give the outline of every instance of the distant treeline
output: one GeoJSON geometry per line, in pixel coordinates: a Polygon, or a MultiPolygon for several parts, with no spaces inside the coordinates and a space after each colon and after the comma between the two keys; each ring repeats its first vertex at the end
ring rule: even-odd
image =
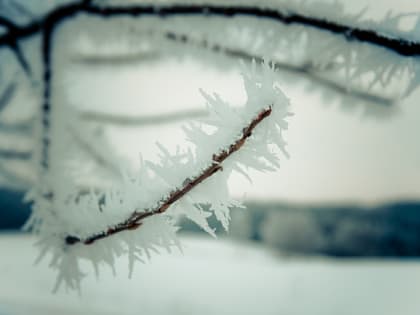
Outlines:
{"type": "MultiPolygon", "coordinates": [[[[233,209],[231,227],[228,235],[237,238],[263,242],[284,252],[303,254],[322,254],[340,257],[374,256],[381,257],[420,257],[420,202],[398,202],[369,208],[355,205],[301,205],[280,203],[248,202],[246,210],[240,209],[233,209]]],[[[184,230],[195,231],[199,229],[192,224],[194,223],[182,222],[184,230]]],[[[222,231],[222,227],[214,220],[211,225],[216,227],[218,231],[222,231]]]]}
{"type": "Polygon", "coordinates": [[[0,229],[15,230],[20,229],[25,222],[29,216],[31,209],[29,203],[23,203],[24,193],[19,191],[0,189],[0,229]]]}
{"type": "MultiPolygon", "coordinates": [[[[247,202],[247,209],[233,209],[230,231],[226,235],[230,237],[261,242],[285,252],[303,254],[323,254],[340,257],[374,256],[381,257],[420,257],[420,201],[418,202],[397,202],[369,208],[355,205],[302,205],[277,202],[247,202]]],[[[0,190],[0,229],[19,230],[30,214],[30,205],[23,203],[24,193],[10,190],[0,190]]],[[[200,228],[190,221],[181,220],[182,231],[201,232],[200,228]]],[[[225,234],[221,225],[212,217],[210,224],[215,227],[219,234],[225,234]]]]}

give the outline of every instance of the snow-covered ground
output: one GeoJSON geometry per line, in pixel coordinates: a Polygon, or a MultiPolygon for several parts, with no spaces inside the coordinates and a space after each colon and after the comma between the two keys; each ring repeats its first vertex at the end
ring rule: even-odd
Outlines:
{"type": "Polygon", "coordinates": [[[394,260],[341,260],[322,258],[290,257],[247,243],[236,243],[230,240],[215,240],[187,235],[180,237],[185,247],[184,254],[164,254],[153,257],[150,263],[137,265],[130,281],[125,273],[127,261],[125,257],[117,262],[117,277],[102,272],[98,283],[91,273],[83,284],[81,297],[74,293],[60,292],[54,295],[51,291],[55,278],[45,262],[33,267],[34,257],[38,254],[33,246],[35,239],[28,235],[1,234],[0,239],[0,315],[41,314],[149,314],[265,314],[374,315],[420,315],[420,261],[394,260]]]}

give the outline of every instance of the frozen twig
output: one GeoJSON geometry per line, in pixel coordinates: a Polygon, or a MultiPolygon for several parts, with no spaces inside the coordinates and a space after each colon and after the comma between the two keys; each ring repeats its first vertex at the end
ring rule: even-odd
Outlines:
{"type": "MultiPolygon", "coordinates": [[[[33,230],[40,235],[39,246],[41,250],[40,258],[52,253],[51,268],[58,270],[56,290],[63,284],[69,289],[78,289],[83,276],[79,263],[82,259],[90,261],[97,272],[103,263],[113,267],[116,258],[127,253],[131,275],[135,261],[145,261],[154,252],[181,246],[176,236],[177,229],[176,218],[184,215],[211,235],[216,236],[215,231],[209,224],[209,218],[214,215],[226,231],[229,227],[230,211],[233,207],[242,207],[241,202],[233,199],[229,194],[228,180],[232,172],[237,172],[248,178],[248,171],[253,170],[264,172],[277,170],[280,166],[280,151],[287,157],[286,145],[282,132],[288,128],[287,118],[291,115],[289,111],[289,101],[280,88],[273,68],[267,64],[259,66],[254,62],[251,66],[243,64],[242,75],[247,99],[243,107],[236,107],[223,100],[217,93],[210,95],[201,90],[206,103],[208,114],[203,120],[189,123],[183,127],[187,140],[193,145],[185,149],[178,147],[173,151],[158,143],[158,156],[153,162],[141,159],[140,168],[134,174],[129,168],[121,171],[121,178],[97,191],[87,187],[81,195],[79,179],[72,176],[61,178],[62,174],[68,174],[70,158],[66,153],[69,133],[54,129],[53,164],[48,171],[41,191],[37,186],[28,194],[28,200],[34,201],[34,208],[26,227],[33,230]]],[[[65,125],[69,115],[78,116],[76,112],[69,113],[68,109],[57,109],[55,117],[56,126],[65,125]]]]}
{"type": "Polygon", "coordinates": [[[185,34],[179,34],[172,32],[168,32],[163,35],[168,40],[184,44],[194,45],[217,53],[221,52],[227,56],[251,62],[254,61],[260,63],[267,62],[271,64],[274,69],[294,74],[297,74],[305,76],[321,85],[338,93],[350,95],[359,99],[376,103],[387,106],[389,106],[398,101],[395,99],[373,94],[360,90],[354,88],[350,89],[336,80],[330,79],[320,74],[319,69],[315,68],[308,63],[302,63],[301,65],[297,65],[290,63],[282,62],[271,59],[264,58],[239,49],[234,49],[218,44],[212,44],[204,40],[197,40],[185,34]]]}
{"type": "Polygon", "coordinates": [[[14,95],[15,94],[17,85],[16,82],[12,81],[6,87],[0,96],[0,112],[7,106],[14,95]]]}
{"type": "Polygon", "coordinates": [[[155,209],[142,211],[143,212],[134,211],[132,215],[124,222],[118,224],[104,232],[93,235],[83,239],[70,235],[66,236],[65,241],[67,245],[73,245],[78,243],[82,243],[86,245],[92,244],[98,240],[108,237],[119,232],[136,229],[141,226],[142,220],[151,216],[163,213],[173,204],[184,196],[202,182],[217,172],[223,170],[222,163],[231,155],[240,149],[251,135],[256,126],[272,113],[271,105],[258,114],[242,131],[242,136],[229,146],[229,148],[221,152],[214,155],[212,159],[212,163],[198,175],[192,178],[187,178],[184,182],[183,186],[171,192],[168,197],[159,202],[159,204],[155,209]]]}

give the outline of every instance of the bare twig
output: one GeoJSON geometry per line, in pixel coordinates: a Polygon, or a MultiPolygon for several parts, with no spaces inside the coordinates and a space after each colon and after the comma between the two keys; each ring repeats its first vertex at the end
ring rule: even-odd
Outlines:
{"type": "Polygon", "coordinates": [[[127,126],[141,126],[171,123],[177,121],[188,119],[192,119],[205,116],[208,112],[205,110],[182,110],[184,111],[179,111],[156,115],[132,116],[126,116],[118,114],[112,114],[101,112],[85,111],[81,111],[79,115],[81,119],[85,120],[116,125],[127,126]]]}
{"type": "MultiPolygon", "coordinates": [[[[6,44],[12,51],[15,55],[18,62],[21,66],[25,73],[30,77],[31,71],[30,67],[23,53],[20,48],[18,38],[13,36],[6,44]]],[[[2,36],[7,36],[8,34],[12,34],[18,30],[19,26],[12,21],[2,16],[0,16],[0,25],[6,27],[8,31],[2,36]]]]}
{"type": "Polygon", "coordinates": [[[162,17],[181,15],[187,16],[192,15],[233,17],[239,15],[248,16],[273,20],[287,25],[296,24],[331,32],[342,36],[350,41],[355,40],[383,47],[403,56],[416,56],[420,55],[420,43],[402,38],[397,38],[391,37],[373,30],[359,28],[335,22],[290,11],[284,12],[274,9],[243,5],[191,4],[156,5],[135,4],[126,6],[113,6],[109,7],[97,5],[89,1],[76,1],[55,8],[39,19],[32,21],[29,25],[21,26],[13,23],[13,31],[9,32],[4,35],[0,36],[0,46],[5,45],[9,45],[13,42],[22,38],[27,38],[47,29],[52,29],[64,20],[74,16],[79,13],[86,13],[104,17],[129,16],[138,17],[144,15],[152,15],[162,17]]]}
{"type": "Polygon", "coordinates": [[[184,196],[194,188],[217,172],[223,169],[222,164],[227,158],[240,149],[251,135],[256,126],[271,114],[272,108],[269,106],[258,114],[242,131],[242,136],[229,146],[229,148],[217,154],[213,155],[212,163],[198,175],[192,178],[187,178],[184,182],[185,184],[181,187],[171,192],[168,197],[160,201],[156,208],[139,212],[136,209],[127,220],[114,226],[105,231],[83,239],[76,236],[68,235],[65,239],[65,243],[68,245],[72,245],[80,243],[87,245],[92,244],[98,240],[102,239],[123,231],[133,230],[142,225],[142,220],[155,215],[161,214],[167,211],[169,207],[184,196]]]}
{"type": "Polygon", "coordinates": [[[28,160],[31,158],[33,152],[29,151],[9,150],[7,149],[0,149],[0,158],[3,159],[28,160]]]}
{"type": "Polygon", "coordinates": [[[133,52],[121,54],[116,53],[114,54],[80,53],[75,55],[71,57],[71,61],[75,63],[90,66],[104,66],[102,65],[111,66],[119,66],[130,65],[131,63],[135,63],[149,61],[157,59],[160,56],[154,51],[152,52],[140,51],[133,52]]]}
{"type": "Polygon", "coordinates": [[[301,65],[296,65],[289,63],[282,62],[274,60],[268,60],[260,56],[249,53],[238,49],[234,49],[218,44],[211,44],[205,40],[198,40],[184,34],[180,34],[172,32],[168,32],[163,35],[168,40],[185,44],[191,44],[217,53],[220,52],[230,57],[237,58],[247,61],[253,61],[260,63],[267,62],[272,65],[274,69],[291,73],[305,76],[321,85],[341,94],[345,94],[353,96],[363,100],[389,106],[396,102],[396,99],[389,98],[382,96],[376,95],[360,90],[350,89],[336,80],[329,79],[318,73],[318,69],[308,65],[308,63],[304,63],[301,65]]]}
{"type": "Polygon", "coordinates": [[[10,30],[14,28],[15,26],[15,24],[13,22],[6,18],[2,16],[0,16],[0,26],[3,26],[10,30]]]}
{"type": "Polygon", "coordinates": [[[16,82],[13,81],[9,83],[0,97],[0,112],[7,106],[12,98],[16,91],[16,82]]]}
{"type": "Polygon", "coordinates": [[[0,121],[0,132],[3,133],[10,133],[26,135],[30,135],[31,130],[32,131],[34,119],[32,118],[26,120],[13,123],[6,122],[0,121]]]}

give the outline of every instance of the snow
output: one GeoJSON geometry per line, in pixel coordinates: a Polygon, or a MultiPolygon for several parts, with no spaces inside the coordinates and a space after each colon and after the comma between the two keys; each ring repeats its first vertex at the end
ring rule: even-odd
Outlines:
{"type": "MultiPolygon", "coordinates": [[[[377,315],[418,315],[420,311],[419,293],[420,289],[420,262],[416,260],[361,260],[353,259],[339,260],[320,257],[290,257],[250,243],[237,243],[231,240],[215,240],[187,235],[180,236],[185,245],[184,254],[179,253],[155,255],[150,263],[139,265],[130,281],[125,272],[120,272],[114,277],[111,272],[102,274],[98,282],[92,273],[85,281],[80,297],[76,292],[51,294],[51,290],[56,275],[44,264],[32,266],[37,250],[32,246],[35,238],[28,235],[0,234],[0,248],[2,255],[0,261],[0,314],[11,315],[36,314],[149,314],[216,314],[267,314],[358,315],[362,314],[377,315]]],[[[127,270],[127,258],[117,259],[117,269],[127,270]]]]}

